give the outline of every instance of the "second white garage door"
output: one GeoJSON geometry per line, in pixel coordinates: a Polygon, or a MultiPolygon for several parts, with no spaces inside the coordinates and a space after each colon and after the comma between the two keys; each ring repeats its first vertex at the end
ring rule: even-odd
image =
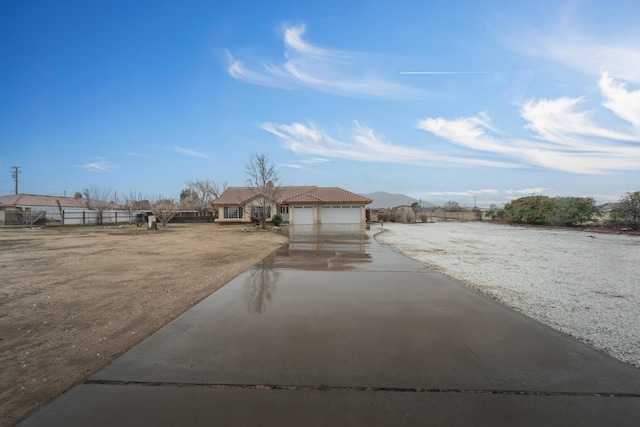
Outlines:
{"type": "Polygon", "coordinates": [[[328,206],[322,206],[320,213],[320,222],[323,224],[359,224],[361,221],[361,206],[355,206],[344,205],[336,206],[328,206]]]}

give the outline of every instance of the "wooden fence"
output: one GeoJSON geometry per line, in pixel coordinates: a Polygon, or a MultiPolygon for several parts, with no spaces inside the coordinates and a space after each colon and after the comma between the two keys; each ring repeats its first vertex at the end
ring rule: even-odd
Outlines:
{"type": "MultiPolygon", "coordinates": [[[[130,215],[127,211],[103,210],[101,216],[101,221],[99,221],[100,215],[97,211],[62,211],[61,223],[65,225],[96,225],[100,223],[105,225],[110,224],[126,223],[131,222],[135,215],[130,215]]],[[[57,219],[50,218],[55,221],[57,219]]]]}
{"type": "Polygon", "coordinates": [[[449,220],[462,221],[473,221],[478,219],[476,213],[471,211],[464,211],[460,212],[432,212],[418,213],[416,218],[420,219],[423,214],[427,216],[428,219],[427,222],[445,221],[449,220]]]}
{"type": "MultiPolygon", "coordinates": [[[[416,222],[422,222],[422,217],[426,215],[426,222],[451,221],[473,221],[478,220],[476,213],[471,211],[453,212],[420,212],[416,213],[416,222]]],[[[371,221],[378,221],[377,213],[371,212],[371,221]]],[[[391,215],[389,212],[387,215],[391,215]]]]}

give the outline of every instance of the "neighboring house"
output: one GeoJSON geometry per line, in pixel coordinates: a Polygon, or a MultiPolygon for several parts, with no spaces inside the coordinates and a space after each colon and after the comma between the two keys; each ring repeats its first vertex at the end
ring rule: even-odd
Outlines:
{"type": "MultiPolygon", "coordinates": [[[[336,187],[296,186],[282,186],[276,198],[268,208],[268,222],[276,214],[280,214],[286,223],[299,225],[330,224],[366,224],[366,205],[372,203],[371,199],[356,194],[336,187]]],[[[217,199],[212,203],[218,212],[218,222],[224,223],[237,222],[251,222],[251,211],[261,206],[260,199],[250,187],[230,187],[217,199]]]]}
{"type": "Polygon", "coordinates": [[[605,214],[609,214],[620,204],[616,202],[617,203],[609,203],[603,204],[598,207],[601,213],[605,214]]]}
{"type": "Polygon", "coordinates": [[[620,203],[616,202],[614,203],[607,203],[599,206],[600,214],[599,219],[598,217],[597,222],[604,223],[611,220],[611,215],[612,213],[619,204],[620,203]]]}
{"type": "MultiPolygon", "coordinates": [[[[96,224],[98,215],[97,210],[89,208],[87,199],[80,197],[69,197],[23,194],[13,194],[15,195],[0,196],[0,225],[12,225],[21,223],[19,212],[29,211],[44,212],[46,222],[59,222],[63,224],[96,224]]],[[[102,213],[102,223],[110,223],[125,222],[130,220],[129,215],[123,207],[111,202],[102,213]]]]}

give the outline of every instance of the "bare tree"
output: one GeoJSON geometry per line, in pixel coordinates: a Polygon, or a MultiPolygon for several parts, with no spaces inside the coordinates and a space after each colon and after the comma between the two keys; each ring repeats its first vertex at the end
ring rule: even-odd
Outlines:
{"type": "Polygon", "coordinates": [[[112,203],[110,199],[113,197],[113,192],[110,188],[92,187],[85,190],[84,194],[87,200],[87,205],[89,209],[96,210],[96,225],[102,225],[103,219],[103,214],[104,210],[108,209],[112,203]]]}
{"type": "Polygon", "coordinates": [[[166,227],[167,223],[179,212],[180,205],[171,199],[159,199],[151,205],[151,211],[156,217],[159,222],[162,223],[163,227],[166,227]]]}
{"type": "Polygon", "coordinates": [[[279,278],[279,274],[278,269],[274,268],[274,257],[268,257],[251,269],[251,273],[247,277],[245,284],[247,290],[248,304],[248,308],[251,313],[264,313],[275,295],[276,289],[276,284],[279,278]]]}
{"type": "Polygon", "coordinates": [[[212,204],[227,188],[227,183],[219,184],[210,180],[207,179],[203,180],[187,181],[190,198],[194,201],[194,208],[199,211],[205,214],[209,212],[215,213],[215,209],[212,204]]]}
{"type": "Polygon", "coordinates": [[[189,188],[186,188],[181,191],[180,196],[180,204],[182,209],[190,211],[202,211],[201,202],[198,196],[194,191],[189,188]]]}
{"type": "Polygon", "coordinates": [[[246,172],[248,177],[247,184],[256,198],[257,203],[252,206],[250,214],[253,219],[260,223],[262,230],[266,229],[266,221],[271,215],[271,209],[275,209],[277,198],[280,192],[279,177],[275,168],[264,154],[253,154],[249,162],[246,167],[246,172]]]}
{"type": "Polygon", "coordinates": [[[124,206],[129,216],[131,222],[135,222],[139,226],[144,222],[142,217],[135,215],[140,211],[146,211],[150,210],[150,203],[141,192],[130,191],[129,193],[124,196],[124,206]]]}
{"type": "Polygon", "coordinates": [[[38,211],[31,208],[24,208],[20,213],[20,222],[26,225],[27,227],[32,228],[36,222],[45,217],[46,213],[45,211],[38,211]]]}
{"type": "Polygon", "coordinates": [[[446,202],[443,207],[445,211],[450,212],[459,212],[463,209],[459,206],[458,202],[452,200],[447,202],[446,202]]]}

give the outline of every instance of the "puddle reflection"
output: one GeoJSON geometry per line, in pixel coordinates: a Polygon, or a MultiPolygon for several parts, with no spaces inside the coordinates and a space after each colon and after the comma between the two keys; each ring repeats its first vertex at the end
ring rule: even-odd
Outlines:
{"type": "Polygon", "coordinates": [[[269,256],[264,260],[250,269],[245,284],[245,288],[247,292],[247,307],[249,312],[259,314],[265,312],[268,305],[275,296],[276,288],[276,284],[279,274],[278,270],[274,268],[274,260],[273,256],[269,256]]]}
{"type": "Polygon", "coordinates": [[[360,264],[373,262],[369,251],[370,239],[364,226],[334,225],[301,226],[297,225],[288,227],[289,242],[273,254],[274,260],[274,268],[322,271],[344,271],[354,269],[360,264]]]}
{"type": "MultiPolygon", "coordinates": [[[[244,284],[247,308],[250,313],[262,314],[266,312],[270,303],[274,301],[278,280],[283,270],[315,271],[346,271],[356,269],[373,261],[370,252],[370,239],[364,226],[294,226],[285,228],[289,238],[289,242],[259,263],[248,270],[244,284]]],[[[300,280],[304,280],[304,276],[300,276],[300,280]]]]}

